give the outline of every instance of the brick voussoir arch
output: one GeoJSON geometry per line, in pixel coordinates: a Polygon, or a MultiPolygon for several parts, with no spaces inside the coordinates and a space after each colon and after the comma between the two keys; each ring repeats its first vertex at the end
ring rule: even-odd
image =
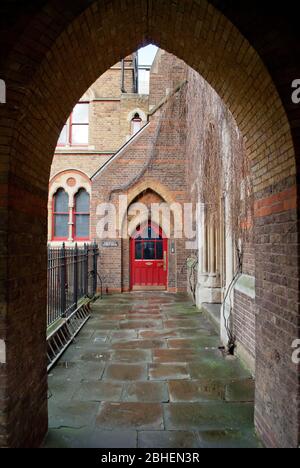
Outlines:
{"type": "MultiPolygon", "coordinates": [[[[269,248],[263,237],[283,225],[279,242],[286,253],[284,257],[274,254],[274,264],[278,269],[283,261],[290,266],[293,278],[298,278],[298,265],[295,251],[292,259],[286,248],[287,241],[297,245],[296,190],[288,191],[296,186],[296,165],[294,148],[289,122],[276,87],[259,55],[233,24],[206,0],[137,0],[133,2],[112,1],[77,2],[77,10],[70,8],[69,16],[50,0],[44,10],[33,17],[6,57],[5,71],[8,82],[8,106],[0,108],[4,119],[0,126],[1,148],[4,164],[1,168],[1,214],[13,216],[14,224],[10,222],[5,225],[6,234],[16,231],[13,245],[3,239],[7,256],[0,262],[1,270],[8,279],[6,293],[0,295],[5,313],[0,320],[0,338],[8,342],[3,372],[11,392],[3,412],[5,416],[0,425],[1,445],[20,446],[36,446],[41,442],[47,427],[45,346],[44,342],[46,291],[46,263],[45,254],[47,193],[51,161],[59,134],[73,106],[100,74],[142,44],[153,42],[184,60],[204,77],[219,94],[230,110],[247,141],[247,149],[253,161],[253,180],[257,200],[265,200],[269,210],[256,209],[257,277],[257,306],[260,313],[257,321],[258,353],[256,416],[257,427],[264,440],[270,446],[297,446],[299,442],[298,414],[293,407],[287,408],[287,397],[296,403],[299,394],[298,367],[291,364],[287,353],[294,333],[296,337],[299,332],[295,326],[278,341],[280,331],[280,312],[289,324],[298,312],[289,303],[275,310],[277,282],[272,285],[273,302],[266,298],[263,288],[264,275],[270,272],[264,260],[269,248]],[[282,194],[289,191],[289,202],[278,208],[278,199],[273,194],[282,194]],[[24,327],[23,316],[28,316],[28,324],[35,323],[36,335],[33,341],[31,327],[24,327]],[[265,346],[264,336],[269,330],[272,322],[272,335],[265,346]],[[24,361],[24,354],[38,356],[32,367],[30,358],[24,361]],[[285,379],[284,367],[288,367],[289,383],[285,379]],[[40,286],[37,292],[30,289],[37,282],[40,286]],[[31,258],[30,266],[24,260],[24,255],[31,258]],[[24,346],[16,346],[20,336],[24,346]],[[25,363],[22,369],[16,364],[21,361],[25,363]],[[36,200],[33,211],[30,200],[36,200]],[[264,229],[265,224],[269,226],[267,234],[264,229]],[[14,193],[23,194],[18,199],[14,193]],[[24,298],[31,297],[24,305],[24,298]],[[271,404],[272,411],[266,410],[271,404]]],[[[293,289],[286,286],[286,295],[293,289]]]]}

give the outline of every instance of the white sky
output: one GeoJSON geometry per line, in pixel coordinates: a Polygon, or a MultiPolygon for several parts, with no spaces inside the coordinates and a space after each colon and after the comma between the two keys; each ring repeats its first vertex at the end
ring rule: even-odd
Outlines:
{"type": "Polygon", "coordinates": [[[139,64],[142,65],[149,65],[151,66],[154,60],[156,53],[158,49],[156,46],[153,45],[149,45],[145,47],[140,49],[138,53],[139,57],[139,64]]]}

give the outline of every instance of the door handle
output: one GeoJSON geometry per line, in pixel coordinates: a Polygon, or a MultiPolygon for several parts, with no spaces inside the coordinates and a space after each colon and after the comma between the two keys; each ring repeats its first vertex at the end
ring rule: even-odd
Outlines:
{"type": "Polygon", "coordinates": [[[164,255],[164,271],[167,271],[167,253],[165,250],[164,255]]]}

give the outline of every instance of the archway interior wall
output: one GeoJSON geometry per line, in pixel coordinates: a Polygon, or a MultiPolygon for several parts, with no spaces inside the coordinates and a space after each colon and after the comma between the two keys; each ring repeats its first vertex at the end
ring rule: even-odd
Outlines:
{"type": "Polygon", "coordinates": [[[0,375],[8,381],[9,399],[1,413],[6,415],[0,429],[8,438],[4,437],[3,444],[16,445],[38,445],[46,431],[46,383],[44,351],[46,268],[45,254],[47,191],[51,161],[60,130],[78,99],[100,74],[140,45],[152,41],[183,59],[206,79],[219,94],[232,113],[247,142],[247,149],[251,155],[256,198],[255,218],[257,296],[256,305],[258,312],[256,350],[258,354],[256,420],[259,431],[268,445],[298,446],[298,413],[285,401],[293,401],[296,405],[299,387],[297,366],[292,365],[288,352],[292,339],[300,333],[294,321],[298,298],[298,268],[295,250],[297,246],[295,170],[295,158],[289,124],[277,91],[259,56],[229,21],[206,2],[187,0],[184,4],[168,0],[152,2],[149,11],[145,0],[139,0],[121,9],[118,1],[107,2],[96,1],[58,36],[61,12],[51,8],[46,15],[31,17],[20,41],[10,53],[4,71],[8,84],[8,98],[10,105],[1,107],[1,150],[3,154],[1,170],[1,211],[4,221],[2,240],[4,256],[0,264],[6,289],[1,294],[3,315],[0,322],[1,338],[6,344],[7,361],[0,375]],[[277,236],[277,247],[271,252],[265,236],[277,236]],[[47,28],[49,34],[42,45],[37,30],[47,28]],[[282,317],[288,325],[286,331],[280,326],[282,317]],[[34,340],[31,332],[33,323],[36,331],[34,340]],[[34,366],[30,365],[32,356],[36,356],[34,366]],[[19,362],[28,363],[20,369],[19,362]],[[38,283],[38,291],[31,289],[38,283]],[[24,304],[24,297],[31,298],[24,304]],[[287,283],[282,284],[283,275],[287,283]]]}

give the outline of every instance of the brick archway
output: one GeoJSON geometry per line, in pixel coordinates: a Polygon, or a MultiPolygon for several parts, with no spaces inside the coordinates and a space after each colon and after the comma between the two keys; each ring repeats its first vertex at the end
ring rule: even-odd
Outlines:
{"type": "MultiPolygon", "coordinates": [[[[7,84],[7,105],[0,107],[1,177],[1,215],[2,219],[0,268],[2,273],[0,335],[2,345],[0,375],[5,383],[0,409],[1,418],[0,445],[33,446],[40,443],[47,429],[45,343],[46,266],[45,251],[47,216],[47,193],[50,165],[60,130],[75,103],[102,72],[141,45],[152,41],[185,61],[203,76],[220,95],[232,113],[247,140],[247,148],[252,157],[256,200],[257,304],[257,362],[256,423],[259,431],[268,446],[298,446],[299,438],[297,403],[299,394],[298,367],[291,362],[290,347],[299,332],[298,289],[297,230],[296,151],[291,132],[292,125],[295,144],[298,133],[297,113],[288,100],[288,93],[275,72],[276,85],[269,72],[259,54],[266,55],[255,35],[255,22],[247,30],[256,46],[256,51],[230,21],[231,14],[237,24],[243,24],[240,8],[227,9],[221,1],[214,2],[228,15],[228,19],[207,1],[185,0],[181,2],[172,0],[140,0],[124,3],[117,1],[79,1],[64,15],[56,1],[48,0],[38,12],[34,6],[26,13],[20,10],[15,33],[6,39],[7,49],[0,66],[7,84]],[[270,253],[270,237],[278,235],[276,248],[270,253]],[[284,284],[280,272],[284,266],[287,271],[284,284]],[[293,250],[287,243],[293,243],[293,250]]],[[[291,58],[288,69],[293,69],[291,58]]]]}

